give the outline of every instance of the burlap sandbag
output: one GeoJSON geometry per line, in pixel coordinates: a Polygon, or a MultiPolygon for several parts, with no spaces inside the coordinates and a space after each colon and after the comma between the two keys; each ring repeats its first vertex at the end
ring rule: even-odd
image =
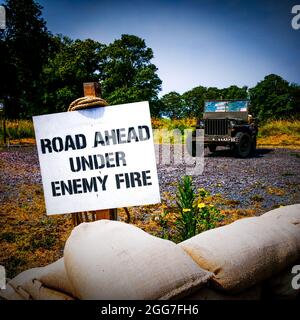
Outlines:
{"type": "Polygon", "coordinates": [[[24,297],[22,296],[18,293],[16,291],[8,282],[5,289],[0,289],[0,299],[7,300],[24,300],[24,297]]]}
{"type": "Polygon", "coordinates": [[[279,224],[282,220],[283,221],[289,222],[295,224],[300,224],[300,204],[294,204],[296,205],[291,205],[278,208],[270,211],[262,215],[261,217],[266,218],[270,218],[278,221],[279,224]]]}
{"type": "Polygon", "coordinates": [[[65,270],[64,259],[62,258],[55,262],[43,268],[40,274],[37,278],[40,282],[42,282],[44,286],[63,292],[69,295],[74,296],[74,290],[68,278],[67,274],[65,270]]]}
{"type": "Polygon", "coordinates": [[[278,299],[282,300],[283,299],[295,299],[300,296],[300,288],[296,288],[292,286],[293,278],[297,275],[294,273],[292,273],[292,270],[295,265],[300,265],[300,259],[292,265],[287,268],[278,274],[277,274],[266,280],[263,284],[263,295],[264,299],[278,299]]]}
{"type": "Polygon", "coordinates": [[[15,291],[25,299],[34,299],[40,300],[48,299],[46,300],[59,299],[68,300],[72,299],[73,293],[73,289],[68,279],[67,275],[65,271],[63,257],[57,261],[47,266],[38,268],[34,268],[24,271],[8,282],[9,286],[15,289],[15,291]]]}
{"type": "Polygon", "coordinates": [[[300,224],[294,224],[287,221],[283,220],[278,223],[276,217],[272,218],[270,214],[269,219],[258,217],[241,219],[229,225],[204,232],[179,244],[201,267],[214,273],[212,281],[217,288],[233,292],[240,292],[279,272],[296,261],[300,254],[300,224]]]}
{"type": "Polygon", "coordinates": [[[64,256],[65,265],[68,276],[75,290],[75,295],[81,299],[167,299],[183,297],[204,284],[211,277],[211,273],[201,269],[183,250],[172,242],[151,236],[135,226],[115,221],[102,220],[94,222],[81,224],[73,230],[65,245],[64,256]]]}
{"type": "Polygon", "coordinates": [[[60,291],[55,290],[45,287],[40,281],[35,279],[29,283],[28,283],[23,287],[18,287],[16,290],[17,293],[21,295],[24,299],[29,300],[29,299],[36,300],[75,300],[72,297],[60,291]]]}
{"type": "Polygon", "coordinates": [[[8,282],[8,286],[9,284],[23,299],[27,300],[32,299],[32,298],[29,292],[34,282],[34,280],[38,278],[38,277],[41,273],[42,268],[33,268],[22,272],[8,282]]]}

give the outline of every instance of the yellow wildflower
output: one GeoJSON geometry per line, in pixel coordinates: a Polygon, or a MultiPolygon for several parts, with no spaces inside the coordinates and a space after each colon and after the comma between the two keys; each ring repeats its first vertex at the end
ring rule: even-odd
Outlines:
{"type": "Polygon", "coordinates": [[[183,208],[183,212],[190,212],[192,210],[188,208],[183,208]]]}
{"type": "Polygon", "coordinates": [[[204,208],[206,206],[205,203],[199,203],[198,206],[199,209],[204,208]]]}

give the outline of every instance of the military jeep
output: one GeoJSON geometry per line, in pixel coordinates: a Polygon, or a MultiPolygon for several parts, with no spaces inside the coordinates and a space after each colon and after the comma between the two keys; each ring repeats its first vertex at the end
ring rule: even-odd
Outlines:
{"type": "MultiPolygon", "coordinates": [[[[209,148],[209,152],[215,152],[218,146],[228,146],[234,153],[238,157],[245,158],[254,153],[256,146],[258,127],[251,115],[248,114],[249,100],[210,100],[205,102],[203,117],[197,121],[197,129],[204,129],[204,146],[209,148]]],[[[192,155],[195,156],[197,140],[196,134],[193,134],[192,141],[192,155]]]]}

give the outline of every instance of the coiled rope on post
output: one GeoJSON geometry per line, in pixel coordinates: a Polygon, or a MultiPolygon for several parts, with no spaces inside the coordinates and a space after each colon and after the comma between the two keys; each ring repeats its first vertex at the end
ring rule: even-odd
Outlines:
{"type": "Polygon", "coordinates": [[[75,111],[80,110],[87,109],[91,108],[96,107],[108,106],[108,103],[103,99],[98,97],[90,96],[84,96],[86,97],[82,97],[75,100],[69,105],[68,111],[75,111]]]}

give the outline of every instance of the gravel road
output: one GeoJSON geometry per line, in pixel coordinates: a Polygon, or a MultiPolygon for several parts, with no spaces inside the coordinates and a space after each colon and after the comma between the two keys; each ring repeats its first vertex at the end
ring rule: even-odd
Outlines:
{"type": "MultiPolygon", "coordinates": [[[[256,207],[262,213],[281,205],[300,203],[300,150],[261,148],[257,150],[255,156],[245,159],[234,158],[228,149],[223,148],[212,154],[206,148],[204,160],[204,169],[202,174],[194,176],[193,180],[197,188],[204,188],[208,190],[213,194],[221,194],[224,198],[234,200],[237,204],[236,208],[242,208],[247,209],[253,207],[256,203],[256,207]]],[[[176,168],[163,166],[159,167],[159,177],[163,191],[174,192],[176,188],[172,182],[185,174],[185,167],[182,165],[176,168]]]]}
{"type": "MultiPolygon", "coordinates": [[[[224,198],[236,201],[236,208],[241,208],[248,209],[259,203],[258,209],[259,213],[267,211],[277,206],[300,203],[300,150],[276,149],[269,149],[258,149],[257,153],[254,157],[246,159],[237,159],[233,157],[228,150],[224,149],[211,154],[207,150],[205,153],[205,165],[203,173],[193,177],[195,187],[208,189],[212,194],[221,194],[224,198]]],[[[7,187],[1,188],[0,203],[3,198],[8,196],[7,192],[18,192],[14,186],[24,183],[41,183],[41,179],[37,154],[35,147],[26,147],[20,148],[14,147],[7,150],[0,151],[0,162],[1,166],[0,179],[1,185],[7,187]]],[[[176,190],[176,183],[185,173],[185,167],[181,164],[176,167],[172,166],[158,165],[158,171],[161,193],[168,192],[174,194],[176,190]]]]}

